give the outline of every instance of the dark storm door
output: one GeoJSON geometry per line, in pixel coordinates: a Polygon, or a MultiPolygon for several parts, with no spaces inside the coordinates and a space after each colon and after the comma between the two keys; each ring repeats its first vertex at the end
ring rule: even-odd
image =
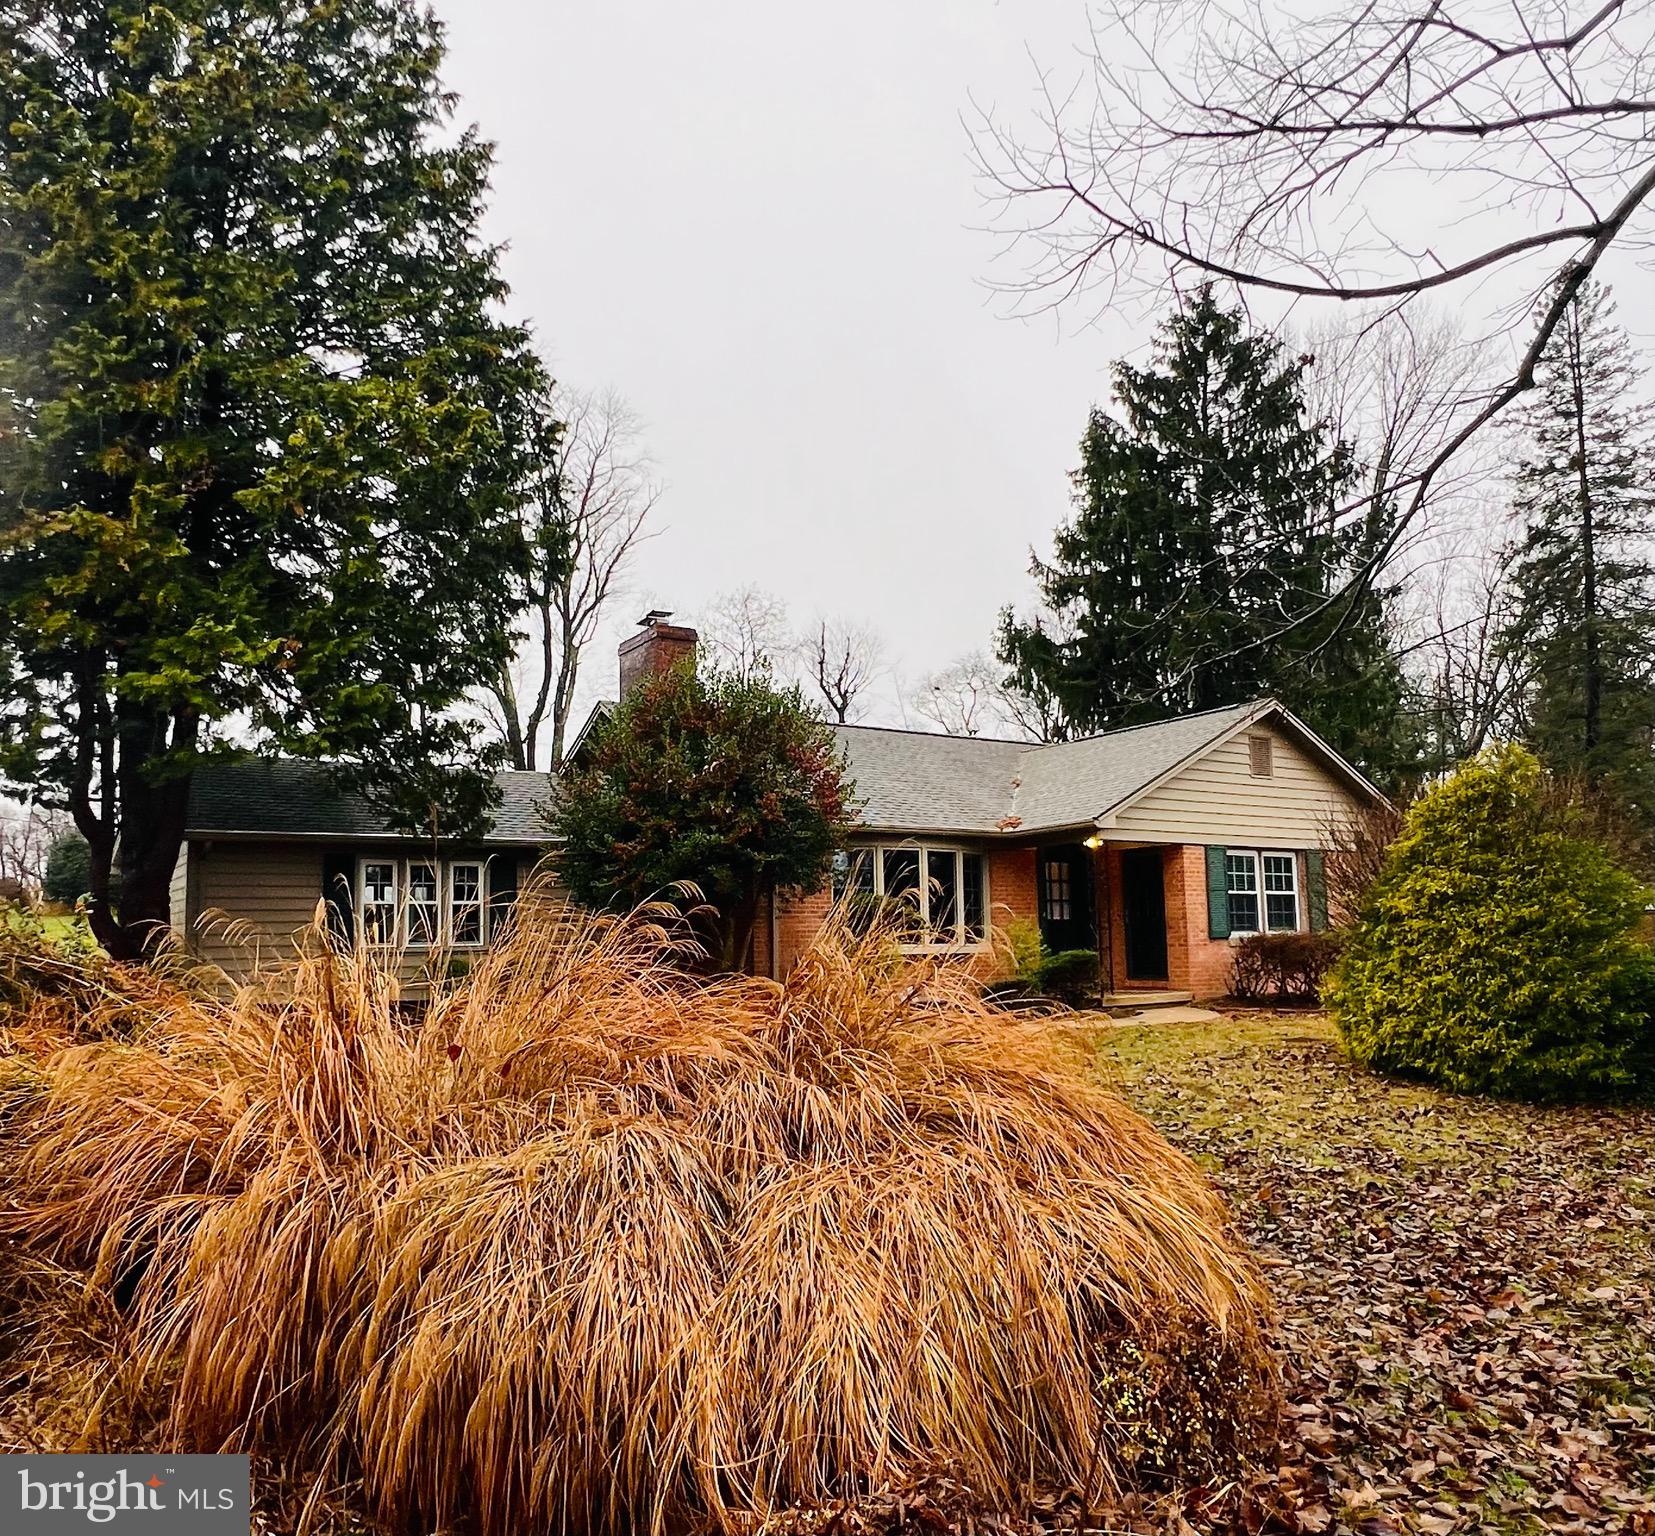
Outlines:
{"type": "Polygon", "coordinates": [[[1124,849],[1121,855],[1122,906],[1125,942],[1126,976],[1128,980],[1166,980],[1168,962],[1162,850],[1158,848],[1124,849]]]}
{"type": "Polygon", "coordinates": [[[1039,913],[1041,936],[1046,948],[1053,953],[1075,950],[1095,950],[1097,945],[1093,914],[1091,857],[1087,849],[1075,844],[1039,849],[1038,856],[1039,913]]]}

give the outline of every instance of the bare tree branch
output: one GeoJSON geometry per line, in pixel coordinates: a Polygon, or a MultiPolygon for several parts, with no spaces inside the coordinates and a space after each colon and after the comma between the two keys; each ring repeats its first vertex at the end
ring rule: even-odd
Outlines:
{"type": "Polygon", "coordinates": [[[815,627],[799,642],[802,661],[807,677],[821,697],[832,719],[842,724],[863,712],[859,703],[881,669],[882,643],[876,631],[839,619],[819,618],[815,627]]]}
{"type": "Polygon", "coordinates": [[[550,768],[562,763],[585,649],[594,638],[609,600],[617,595],[629,560],[661,495],[634,413],[617,394],[554,391],[545,406],[544,451],[547,467],[530,508],[528,533],[534,556],[528,607],[529,631],[512,665],[501,672],[483,703],[484,713],[501,733],[515,767],[540,767],[543,739],[550,768]]]}
{"type": "Polygon", "coordinates": [[[1423,515],[1438,482],[1462,452],[1533,383],[1536,364],[1579,289],[1612,248],[1646,249],[1655,207],[1655,38],[1649,9],[1618,0],[1558,1],[1539,15],[1522,0],[1357,0],[1293,22],[1262,0],[1115,0],[1092,30],[1087,89],[1059,92],[1043,77],[1041,134],[1031,142],[984,116],[976,134],[977,159],[999,208],[997,227],[1032,256],[1014,291],[1041,306],[1067,305],[1083,295],[1100,305],[1192,275],[1294,300],[1384,303],[1393,314],[1435,292],[1461,297],[1497,277],[1506,316],[1535,315],[1533,334],[1502,378],[1462,378],[1444,415],[1454,426],[1387,469],[1346,512],[1388,503],[1386,531],[1349,586],[1295,622],[1307,623],[1371,583],[1423,515]]]}

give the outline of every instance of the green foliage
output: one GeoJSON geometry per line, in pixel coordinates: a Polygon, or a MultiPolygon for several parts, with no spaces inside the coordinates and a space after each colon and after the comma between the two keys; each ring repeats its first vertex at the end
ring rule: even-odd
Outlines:
{"type": "Polygon", "coordinates": [[[70,831],[60,836],[49,849],[42,893],[46,900],[72,907],[89,892],[91,875],[90,852],[86,839],[77,832],[70,831]]]}
{"type": "Polygon", "coordinates": [[[643,681],[619,704],[565,776],[553,814],[553,829],[564,841],[559,856],[559,873],[577,898],[596,907],[669,897],[675,883],[693,884],[717,910],[714,937],[718,959],[729,970],[745,964],[759,895],[772,884],[785,894],[823,887],[850,820],[850,787],[833,733],[804,702],[797,688],[778,690],[766,678],[699,670],[685,664],[643,681]]]}
{"type": "Polygon", "coordinates": [[[1013,977],[1023,987],[1035,994],[1060,993],[1073,988],[1083,987],[1096,977],[1098,956],[1095,950],[1081,949],[1053,952],[1046,946],[1036,919],[1024,917],[1014,919],[1007,924],[1005,931],[1013,977]]]}
{"type": "Polygon", "coordinates": [[[1519,661],[1525,681],[1521,702],[1526,740],[1552,769],[1579,778],[1599,795],[1621,805],[1648,842],[1655,827],[1655,567],[1648,555],[1648,533],[1655,510],[1655,413],[1642,398],[1642,380],[1630,339],[1616,323],[1607,289],[1588,285],[1571,305],[1537,369],[1537,389],[1522,417],[1523,442],[1514,500],[1526,532],[1514,555],[1515,613],[1504,642],[1519,661]]]}
{"type": "Polygon", "coordinates": [[[395,0],[187,0],[34,6],[0,0],[0,690],[0,774],[61,793],[92,843],[92,918],[101,938],[130,950],[134,924],[163,922],[190,771],[202,755],[236,741],[342,763],[342,775],[409,827],[464,830],[485,818],[493,791],[455,704],[505,657],[526,554],[518,517],[526,468],[519,411],[543,380],[523,331],[495,318],[506,291],[478,229],[492,156],[473,132],[457,132],[439,78],[441,34],[427,10],[395,0]],[[122,867],[107,890],[117,840],[122,867]]]}
{"type": "Polygon", "coordinates": [[[1636,931],[1650,893],[1584,833],[1578,815],[1559,805],[1536,758],[1519,747],[1493,747],[1421,796],[1409,810],[1379,878],[1367,894],[1326,994],[1353,1057],[1380,1071],[1430,1079],[1453,1089],[1535,1099],[1588,1097],[1650,1087],[1655,1068],[1655,1037],[1649,1017],[1653,957],[1636,931]]]}
{"type": "Polygon", "coordinates": [[[1114,368],[1116,416],[1094,409],[1082,442],[1073,519],[1056,533],[1054,559],[1033,566],[1045,612],[1030,624],[1002,615],[998,653],[1023,692],[1053,698],[1064,735],[1140,723],[1273,693],[1342,750],[1380,776],[1388,776],[1411,755],[1397,723],[1402,680],[1385,635],[1386,593],[1368,590],[1316,612],[1371,552],[1379,520],[1335,523],[1334,512],[1358,470],[1349,448],[1308,416],[1304,386],[1311,359],[1284,357],[1280,340],[1247,329],[1242,313],[1223,309],[1209,286],[1161,326],[1151,366],[1114,368]]]}

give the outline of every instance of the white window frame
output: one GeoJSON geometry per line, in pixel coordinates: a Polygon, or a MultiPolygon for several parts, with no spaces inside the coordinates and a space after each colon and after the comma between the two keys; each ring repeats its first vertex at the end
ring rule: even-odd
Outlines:
{"type": "Polygon", "coordinates": [[[1305,913],[1298,853],[1291,850],[1262,848],[1258,849],[1226,847],[1226,904],[1232,893],[1229,888],[1229,859],[1247,859],[1252,865],[1259,926],[1255,928],[1230,927],[1231,938],[1251,937],[1261,933],[1304,932],[1305,913]],[[1269,917],[1268,896],[1289,894],[1293,897],[1295,920],[1291,927],[1271,927],[1269,917]],[[1264,863],[1266,858],[1286,859],[1291,875],[1292,886],[1288,892],[1267,890],[1264,863]]]}
{"type": "Polygon", "coordinates": [[[930,892],[925,877],[928,857],[933,854],[954,856],[954,892],[955,914],[952,939],[934,939],[901,944],[905,953],[981,953],[990,947],[990,914],[992,909],[989,862],[985,849],[947,842],[906,840],[901,842],[857,843],[845,849],[850,860],[866,852],[872,865],[874,894],[877,900],[885,900],[885,854],[892,852],[914,852],[918,857],[920,876],[919,919],[927,935],[931,933],[929,908],[930,892]],[[968,940],[965,935],[965,857],[977,857],[982,873],[981,933],[968,940]]]}
{"type": "Polygon", "coordinates": [[[369,907],[390,907],[393,915],[389,933],[369,941],[380,947],[421,951],[452,949],[475,951],[485,949],[490,941],[491,913],[489,895],[489,857],[446,858],[430,856],[362,855],[357,858],[355,920],[363,934],[367,935],[366,914],[369,907]],[[410,870],[416,866],[432,869],[436,877],[435,930],[430,942],[414,942],[410,936],[410,870]],[[476,942],[453,943],[455,909],[453,876],[457,869],[476,870],[480,937],[476,942]],[[369,902],[367,873],[370,867],[390,867],[390,902],[369,902]]]}
{"type": "Polygon", "coordinates": [[[356,920],[364,937],[368,937],[369,931],[367,916],[369,910],[389,909],[390,914],[389,931],[369,940],[391,948],[398,943],[402,929],[402,861],[393,857],[363,857],[358,860],[356,885],[357,889],[356,920]],[[368,895],[368,872],[371,867],[386,867],[390,872],[388,900],[377,899],[370,901],[368,895]]]}
{"type": "Polygon", "coordinates": [[[444,864],[438,858],[410,858],[403,863],[401,889],[404,897],[401,905],[402,925],[408,948],[435,948],[440,942],[443,931],[444,911],[444,864]],[[414,882],[413,874],[416,867],[430,872],[431,901],[416,903],[413,897],[414,882]],[[414,915],[416,908],[428,909],[430,916],[430,938],[422,941],[414,938],[414,915]]]}
{"type": "Polygon", "coordinates": [[[444,892],[447,898],[443,908],[444,926],[443,934],[452,948],[473,950],[485,948],[488,937],[487,863],[480,859],[457,859],[444,862],[444,892]],[[454,938],[460,906],[455,894],[455,875],[458,870],[474,870],[476,874],[476,902],[465,904],[476,908],[478,938],[473,941],[462,942],[454,938]]]}

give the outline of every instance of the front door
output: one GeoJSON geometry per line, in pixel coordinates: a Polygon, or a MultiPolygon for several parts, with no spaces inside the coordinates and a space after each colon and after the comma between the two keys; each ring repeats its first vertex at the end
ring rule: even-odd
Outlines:
{"type": "Polygon", "coordinates": [[[1091,854],[1079,843],[1039,849],[1038,857],[1039,913],[1041,936],[1046,947],[1052,954],[1075,950],[1095,950],[1097,945],[1093,914],[1091,854]]]}
{"type": "Polygon", "coordinates": [[[1166,980],[1168,975],[1167,937],[1163,875],[1163,854],[1160,848],[1123,849],[1121,856],[1122,911],[1124,920],[1126,975],[1127,980],[1166,980]]]}

